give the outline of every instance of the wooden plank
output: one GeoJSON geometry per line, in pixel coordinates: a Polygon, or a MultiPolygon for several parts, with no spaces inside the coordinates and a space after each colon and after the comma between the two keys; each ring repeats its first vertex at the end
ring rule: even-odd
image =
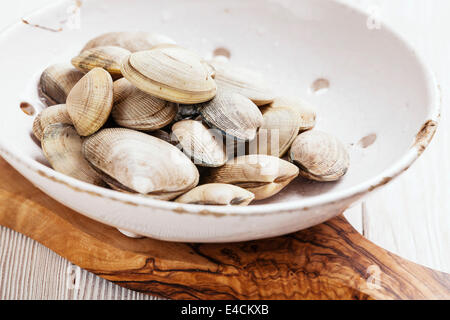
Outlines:
{"type": "Polygon", "coordinates": [[[46,247],[23,235],[4,227],[0,227],[0,300],[11,299],[71,299],[75,300],[82,299],[119,300],[154,299],[150,296],[120,287],[110,282],[100,278],[89,272],[75,266],[46,247]]]}

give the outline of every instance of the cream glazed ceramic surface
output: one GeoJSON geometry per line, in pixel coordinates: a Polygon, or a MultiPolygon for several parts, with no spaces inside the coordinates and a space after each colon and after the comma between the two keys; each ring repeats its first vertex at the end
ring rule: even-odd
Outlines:
{"type": "Polygon", "coordinates": [[[438,88],[432,76],[416,53],[385,25],[374,29],[366,15],[341,3],[325,0],[246,0],[213,1],[209,0],[182,1],[178,0],[155,1],[139,0],[91,0],[87,1],[60,1],[24,18],[21,22],[8,29],[0,36],[2,79],[1,155],[36,186],[58,201],[91,218],[126,231],[128,235],[136,234],[171,241],[206,242],[242,241],[270,237],[297,231],[325,221],[337,215],[369,193],[384,185],[407,169],[424,150],[434,135],[439,117],[440,100],[438,88]],[[299,178],[274,198],[245,207],[227,207],[190,205],[154,200],[105,189],[81,182],[50,169],[41,150],[31,137],[33,117],[21,111],[22,102],[30,103],[38,112],[43,106],[37,97],[37,80],[45,67],[51,64],[70,61],[91,38],[106,31],[141,30],[165,34],[181,45],[193,49],[206,58],[210,58],[214,51],[230,51],[232,63],[262,71],[279,95],[297,96],[318,107],[317,129],[334,134],[346,144],[350,152],[351,164],[349,172],[341,181],[334,183],[313,183],[299,178]],[[66,22],[72,20],[74,11],[80,12],[80,28],[66,22]]]}

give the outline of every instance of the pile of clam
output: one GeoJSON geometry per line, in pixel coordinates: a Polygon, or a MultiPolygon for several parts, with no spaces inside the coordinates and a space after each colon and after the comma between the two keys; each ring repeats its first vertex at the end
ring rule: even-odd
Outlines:
{"type": "Polygon", "coordinates": [[[123,192],[182,203],[212,205],[247,205],[254,200],[261,200],[274,196],[300,175],[304,178],[316,181],[336,181],[346,173],[349,165],[349,157],[345,147],[338,139],[324,132],[313,130],[316,120],[315,108],[295,98],[277,97],[258,73],[238,67],[223,59],[204,60],[191,50],[178,46],[167,37],[139,32],[106,33],[90,41],[70,65],[54,65],[47,68],[40,78],[39,91],[42,99],[48,106],[34,119],[33,134],[40,140],[43,151],[51,166],[57,171],[82,181],[123,192]]]}

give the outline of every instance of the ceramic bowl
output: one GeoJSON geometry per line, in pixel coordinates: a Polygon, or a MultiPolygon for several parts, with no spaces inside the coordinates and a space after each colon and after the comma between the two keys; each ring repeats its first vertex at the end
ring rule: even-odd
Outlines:
{"type": "Polygon", "coordinates": [[[415,51],[385,25],[378,25],[363,13],[340,3],[326,0],[267,1],[155,0],[91,0],[87,1],[60,1],[28,16],[21,22],[7,29],[0,37],[2,111],[0,131],[1,155],[32,183],[56,200],[90,218],[132,233],[164,240],[194,242],[219,242],[240,241],[271,237],[297,231],[323,222],[339,214],[366,195],[383,186],[409,168],[429,143],[437,127],[440,100],[438,88],[433,77],[415,51]],[[33,118],[23,112],[19,106],[23,102],[31,103],[38,112],[43,106],[37,97],[36,83],[43,69],[50,64],[70,61],[89,39],[102,33],[121,30],[144,30],[165,34],[184,46],[192,48],[205,57],[210,57],[217,47],[230,51],[232,63],[259,70],[271,81],[275,90],[281,94],[298,96],[319,107],[317,129],[333,133],[348,146],[351,157],[351,166],[347,175],[337,183],[314,183],[298,179],[274,198],[246,207],[229,207],[190,205],[159,201],[117,192],[87,184],[56,172],[48,166],[39,147],[30,136],[33,118]]]}

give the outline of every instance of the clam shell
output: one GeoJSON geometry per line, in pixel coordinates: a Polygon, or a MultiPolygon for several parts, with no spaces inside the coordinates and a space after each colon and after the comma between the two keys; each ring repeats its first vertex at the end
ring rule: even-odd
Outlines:
{"type": "Polygon", "coordinates": [[[84,136],[88,136],[98,131],[105,123],[110,115],[113,103],[113,84],[112,79],[109,73],[103,69],[99,68],[94,68],[83,77],[74,87],[69,94],[67,100],[67,110],[74,125],[79,135],[84,136]]]}
{"type": "Polygon", "coordinates": [[[60,105],[55,105],[44,109],[35,119],[33,123],[33,132],[35,136],[38,140],[41,140],[43,132],[48,125],[56,123],[73,124],[68,113],[67,108],[65,104],[60,105]]]}
{"type": "MultiPolygon", "coordinates": [[[[234,159],[234,158],[250,154],[250,145],[252,145],[253,146],[256,140],[250,141],[243,141],[237,140],[229,136],[226,136],[225,142],[226,148],[226,152],[228,159],[229,160],[234,159]]],[[[257,152],[253,152],[254,155],[257,152]]]]}
{"type": "Polygon", "coordinates": [[[291,147],[289,157],[292,162],[299,166],[301,175],[306,178],[317,181],[335,181],[341,178],[347,171],[349,167],[349,155],[346,148],[336,137],[324,132],[312,130],[300,134],[295,140],[291,147]]]}
{"type": "Polygon", "coordinates": [[[33,135],[40,141],[42,137],[43,133],[43,129],[42,129],[40,120],[41,116],[41,113],[39,113],[35,118],[33,122],[32,129],[33,135]]]}
{"type": "Polygon", "coordinates": [[[258,107],[249,99],[239,94],[229,91],[220,90],[214,99],[200,106],[200,113],[204,121],[210,126],[218,129],[228,135],[240,140],[246,141],[254,139],[258,128],[262,126],[264,121],[261,113],[258,107]]]}
{"type": "Polygon", "coordinates": [[[101,35],[93,39],[86,44],[82,51],[88,50],[92,48],[103,46],[115,46],[123,48],[133,52],[148,50],[158,45],[165,44],[175,44],[175,41],[166,36],[159,34],[153,34],[145,32],[109,32],[101,35]]]}
{"type": "Polygon", "coordinates": [[[308,130],[313,129],[316,123],[316,107],[298,98],[292,97],[278,97],[269,105],[273,108],[279,108],[281,107],[286,108],[290,108],[295,110],[299,113],[301,121],[300,124],[300,131],[304,131],[308,130]]]}
{"type": "Polygon", "coordinates": [[[216,93],[216,84],[210,75],[210,71],[198,55],[186,49],[175,46],[162,46],[151,50],[138,52],[131,54],[129,58],[123,61],[121,69],[123,75],[134,85],[143,91],[164,100],[177,103],[188,104],[198,103],[207,101],[213,98],[216,93]]]}
{"type": "Polygon", "coordinates": [[[71,90],[84,75],[84,74],[70,65],[62,64],[56,64],[45,69],[40,78],[39,85],[39,94],[46,104],[50,106],[53,105],[62,104],[66,103],[67,96],[71,90]]]}
{"type": "Polygon", "coordinates": [[[104,175],[110,177],[109,183],[120,187],[120,189],[127,190],[161,199],[172,199],[196,186],[199,180],[199,174],[197,168],[183,153],[174,146],[164,141],[141,132],[123,128],[111,128],[102,130],[85,140],[83,144],[83,154],[90,164],[104,175]]]}
{"type": "Polygon", "coordinates": [[[218,167],[224,165],[227,160],[227,158],[222,134],[216,130],[209,129],[201,122],[193,120],[184,120],[174,124],[171,131],[178,141],[184,153],[193,160],[196,165],[208,167],[218,167]]]}
{"type": "Polygon", "coordinates": [[[124,127],[138,130],[153,131],[164,127],[171,123],[177,114],[178,108],[177,104],[159,99],[148,94],[133,86],[127,79],[123,78],[114,82],[114,106],[111,114],[116,123],[124,127]]]}
{"type": "Polygon", "coordinates": [[[271,197],[279,192],[298,176],[299,170],[296,166],[286,161],[273,156],[261,155],[246,155],[230,160],[223,167],[211,169],[209,173],[204,178],[204,183],[221,183],[232,184],[243,188],[255,194],[255,200],[262,200],[271,197]]]}
{"type": "Polygon", "coordinates": [[[147,197],[155,199],[168,201],[172,200],[182,193],[172,193],[150,194],[140,194],[133,190],[121,184],[116,180],[97,169],[95,169],[97,173],[101,176],[105,183],[112,189],[119,192],[131,194],[138,196],[145,197],[147,197]]]}
{"type": "Polygon", "coordinates": [[[297,111],[290,108],[281,107],[277,108],[265,107],[261,109],[264,120],[264,124],[260,128],[257,135],[257,138],[251,142],[249,148],[251,153],[263,154],[281,157],[286,153],[297,136],[299,132],[301,119],[297,111]]]}
{"type": "Polygon", "coordinates": [[[213,60],[208,63],[214,68],[215,72],[214,78],[217,84],[220,89],[227,89],[240,94],[250,99],[258,106],[266,105],[272,102],[275,96],[270,87],[259,73],[243,68],[235,66],[228,62],[224,62],[216,60],[213,60]]]}
{"type": "Polygon", "coordinates": [[[254,194],[242,188],[228,184],[205,184],[197,187],[176,199],[175,202],[188,204],[211,205],[228,205],[247,206],[255,198],[254,194]]]}
{"type": "Polygon", "coordinates": [[[46,157],[54,170],[85,182],[100,186],[104,185],[103,181],[99,175],[93,170],[83,156],[81,151],[82,145],[82,139],[77,133],[73,126],[67,124],[55,123],[47,126],[44,130],[41,142],[43,151],[46,157]]]}
{"type": "Polygon", "coordinates": [[[131,54],[131,52],[125,49],[119,47],[111,46],[103,46],[94,48],[84,51],[75,57],[71,61],[72,65],[84,73],[86,73],[93,69],[98,67],[104,69],[110,73],[113,79],[118,79],[122,77],[120,67],[122,60],[131,54]]]}

